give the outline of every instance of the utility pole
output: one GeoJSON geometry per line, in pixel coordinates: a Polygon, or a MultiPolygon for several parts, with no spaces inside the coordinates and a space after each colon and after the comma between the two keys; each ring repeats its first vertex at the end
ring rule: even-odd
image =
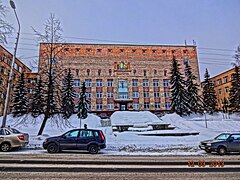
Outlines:
{"type": "Polygon", "coordinates": [[[18,29],[16,41],[14,51],[11,65],[10,74],[9,74],[7,90],[5,101],[3,116],[2,123],[1,127],[5,127],[6,126],[7,112],[9,104],[10,99],[10,95],[12,84],[12,77],[14,69],[14,65],[16,56],[17,48],[19,39],[20,31],[20,24],[16,11],[16,7],[14,2],[12,1],[14,0],[10,0],[10,4],[12,8],[14,11],[15,16],[17,20],[18,25],[18,29]]]}

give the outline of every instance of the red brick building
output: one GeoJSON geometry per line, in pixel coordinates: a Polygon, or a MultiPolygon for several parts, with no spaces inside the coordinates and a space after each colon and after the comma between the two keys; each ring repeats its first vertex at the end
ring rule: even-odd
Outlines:
{"type": "MultiPolygon", "coordinates": [[[[99,114],[109,114],[116,110],[143,110],[160,111],[169,110],[171,101],[170,96],[170,87],[169,83],[171,64],[174,55],[181,66],[181,70],[183,74],[186,62],[190,64],[194,73],[197,77],[197,83],[200,84],[198,62],[196,46],[181,46],[159,45],[137,45],[115,44],[87,44],[65,43],[61,45],[61,51],[53,60],[53,71],[58,77],[62,77],[69,67],[74,77],[74,88],[76,92],[76,102],[80,86],[85,81],[87,88],[87,97],[91,103],[89,106],[90,111],[99,114]]],[[[43,75],[48,63],[48,59],[45,54],[47,44],[41,43],[40,46],[39,69],[39,74],[43,75]]]]}
{"type": "MultiPolygon", "coordinates": [[[[10,72],[12,60],[12,54],[2,46],[0,44],[0,116],[4,115],[3,114],[5,101],[7,89],[7,84],[10,72]]],[[[19,59],[15,58],[14,71],[13,75],[13,79],[12,84],[13,84],[11,92],[10,101],[9,108],[10,106],[11,108],[11,104],[14,86],[16,83],[22,72],[28,73],[32,72],[31,71],[26,65],[22,63],[19,59]]],[[[9,109],[8,112],[10,111],[10,107],[9,109]]]]}

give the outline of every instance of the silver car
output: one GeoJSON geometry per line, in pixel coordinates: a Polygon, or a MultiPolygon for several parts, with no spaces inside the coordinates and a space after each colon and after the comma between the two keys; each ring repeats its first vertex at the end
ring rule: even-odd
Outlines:
{"type": "Polygon", "coordinates": [[[0,150],[4,152],[10,151],[13,148],[19,148],[24,146],[28,144],[29,142],[29,135],[26,133],[22,133],[17,130],[13,128],[8,127],[6,128],[0,128],[0,150]]]}

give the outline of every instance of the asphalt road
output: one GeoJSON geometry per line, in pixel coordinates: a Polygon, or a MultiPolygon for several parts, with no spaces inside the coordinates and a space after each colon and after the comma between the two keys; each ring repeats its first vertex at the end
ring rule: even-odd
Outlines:
{"type": "Polygon", "coordinates": [[[2,154],[1,152],[0,161],[0,175],[1,179],[71,179],[127,179],[195,179],[239,179],[240,175],[240,155],[234,155],[222,156],[214,155],[192,156],[112,156],[100,154],[98,155],[92,155],[84,153],[80,153],[68,152],[70,153],[48,154],[2,154]]]}

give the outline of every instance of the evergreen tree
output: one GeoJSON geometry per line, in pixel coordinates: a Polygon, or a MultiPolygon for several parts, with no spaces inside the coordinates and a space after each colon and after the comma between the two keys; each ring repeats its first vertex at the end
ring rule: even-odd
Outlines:
{"type": "Polygon", "coordinates": [[[196,113],[202,113],[203,111],[202,99],[201,98],[198,93],[199,91],[199,85],[195,82],[197,78],[196,77],[192,72],[191,67],[187,62],[186,66],[185,71],[187,79],[186,80],[186,85],[187,93],[189,101],[189,104],[190,110],[196,113]]]}
{"type": "Polygon", "coordinates": [[[74,113],[74,109],[75,105],[74,102],[74,98],[73,81],[73,77],[71,73],[71,71],[69,68],[67,76],[65,76],[65,78],[63,82],[62,99],[62,105],[61,107],[63,115],[64,118],[67,119],[74,113]]]}
{"type": "Polygon", "coordinates": [[[184,79],[183,79],[182,75],[179,70],[179,66],[180,66],[177,62],[177,61],[174,56],[172,62],[171,77],[170,81],[171,87],[171,94],[172,96],[171,109],[175,112],[181,116],[186,115],[188,114],[190,110],[189,107],[186,90],[184,89],[185,83],[184,79]]]}
{"type": "Polygon", "coordinates": [[[230,95],[229,99],[230,105],[229,105],[232,110],[235,111],[239,111],[240,109],[240,70],[238,66],[235,66],[235,72],[232,76],[231,86],[232,86],[230,90],[230,95]]]}
{"type": "Polygon", "coordinates": [[[80,120],[80,129],[81,127],[81,119],[83,119],[87,118],[88,114],[87,113],[87,107],[88,101],[86,99],[86,94],[85,96],[86,90],[85,82],[84,81],[81,87],[80,96],[78,103],[77,104],[78,111],[77,109],[77,115],[80,120]]]}
{"type": "Polygon", "coordinates": [[[28,102],[27,91],[25,86],[24,77],[24,73],[22,72],[19,80],[14,90],[13,103],[13,110],[12,112],[14,116],[21,116],[27,113],[28,111],[28,102]]]}
{"type": "Polygon", "coordinates": [[[234,111],[239,111],[240,109],[240,46],[238,46],[235,56],[235,63],[233,63],[233,64],[235,68],[235,72],[232,76],[231,86],[232,86],[230,90],[230,98],[229,96],[230,108],[234,111]]]}
{"type": "Polygon", "coordinates": [[[33,117],[37,117],[41,114],[43,113],[43,109],[45,104],[44,105],[44,100],[43,83],[41,78],[41,76],[37,82],[34,94],[32,100],[30,107],[31,105],[31,112],[33,117]]]}
{"type": "Polygon", "coordinates": [[[204,106],[205,110],[210,111],[208,112],[213,113],[215,111],[216,111],[217,102],[216,93],[214,89],[214,83],[210,80],[210,76],[207,69],[206,70],[205,74],[204,78],[205,77],[203,89],[203,96],[204,106]]]}

